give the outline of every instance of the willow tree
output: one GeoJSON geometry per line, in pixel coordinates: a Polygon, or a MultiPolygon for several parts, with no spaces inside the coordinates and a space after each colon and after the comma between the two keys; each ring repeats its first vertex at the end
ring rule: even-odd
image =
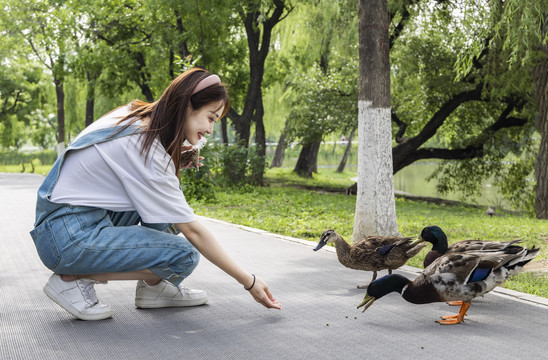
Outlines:
{"type": "Polygon", "coordinates": [[[493,1],[493,29],[497,35],[502,37],[506,46],[511,49],[511,62],[530,63],[532,76],[534,81],[534,98],[538,107],[537,129],[541,136],[539,148],[534,166],[536,183],[534,209],[538,219],[548,219],[548,23],[548,0],[511,0],[504,2],[493,1]]]}
{"type": "MultiPolygon", "coordinates": [[[[357,19],[356,4],[354,0],[308,0],[301,2],[288,19],[278,29],[276,33],[280,46],[278,51],[274,51],[268,67],[284,85],[283,98],[289,109],[284,115],[285,125],[281,134],[273,164],[280,167],[284,145],[298,139],[301,147],[297,161],[293,171],[300,176],[310,178],[317,170],[317,157],[322,140],[331,133],[347,133],[357,126],[357,31],[348,31],[357,28],[357,19]]],[[[279,107],[274,110],[279,114],[279,107]]]]}
{"type": "Polygon", "coordinates": [[[358,126],[358,181],[353,238],[354,242],[358,241],[368,235],[399,235],[396,217],[392,169],[392,141],[390,95],[389,26],[387,0],[360,0],[358,12],[359,22],[359,61],[358,126]]]}
{"type": "MultiPolygon", "coordinates": [[[[495,63],[498,74],[492,71],[489,75],[490,80],[485,82],[484,89],[504,95],[499,97],[501,103],[505,103],[509,108],[501,113],[501,117],[493,126],[499,128],[498,124],[520,125],[520,121],[527,126],[535,126],[541,141],[536,141],[538,136],[531,134],[527,140],[521,140],[522,146],[529,149],[516,155],[506,174],[498,184],[505,195],[511,195],[512,202],[524,204],[524,208],[535,213],[537,218],[548,219],[548,49],[547,42],[548,0],[511,0],[507,1],[493,0],[487,2],[478,0],[461,0],[466,8],[471,10],[472,18],[484,16],[476,21],[480,26],[469,32],[477,35],[473,41],[469,41],[465,49],[463,59],[457,63],[460,77],[464,77],[480,62],[484,68],[492,68],[495,63]],[[534,173],[536,184],[526,179],[534,173]],[[489,62],[480,61],[488,55],[489,62]],[[503,73],[499,69],[507,69],[503,73]],[[522,107],[529,111],[521,111],[522,107]],[[501,118],[507,114],[506,120],[501,118]]],[[[467,23],[472,26],[473,21],[468,18],[467,23]]]]}

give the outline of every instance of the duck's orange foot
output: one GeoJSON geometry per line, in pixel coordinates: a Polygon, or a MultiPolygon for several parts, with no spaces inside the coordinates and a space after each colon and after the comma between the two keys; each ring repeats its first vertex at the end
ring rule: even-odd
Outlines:
{"type": "Polygon", "coordinates": [[[451,301],[447,302],[448,305],[453,306],[462,306],[462,303],[464,302],[460,301],[451,301]]]}
{"type": "Polygon", "coordinates": [[[463,317],[461,317],[457,315],[452,315],[454,316],[444,316],[440,317],[444,320],[437,320],[436,322],[443,325],[452,325],[461,323],[464,320],[463,317]]]}
{"type": "Polygon", "coordinates": [[[464,321],[464,315],[465,317],[467,311],[470,306],[470,302],[462,302],[462,304],[458,314],[454,315],[442,316],[442,320],[437,320],[438,323],[444,325],[451,325],[460,323],[464,321]]]}

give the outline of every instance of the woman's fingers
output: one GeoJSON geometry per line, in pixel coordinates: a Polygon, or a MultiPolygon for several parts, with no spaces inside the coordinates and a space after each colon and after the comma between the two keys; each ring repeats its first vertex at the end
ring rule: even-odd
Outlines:
{"type": "Polygon", "coordinates": [[[255,300],[264,306],[268,308],[273,308],[281,310],[281,305],[273,296],[270,292],[267,285],[260,279],[256,277],[256,283],[253,289],[251,289],[251,293],[255,300]]]}

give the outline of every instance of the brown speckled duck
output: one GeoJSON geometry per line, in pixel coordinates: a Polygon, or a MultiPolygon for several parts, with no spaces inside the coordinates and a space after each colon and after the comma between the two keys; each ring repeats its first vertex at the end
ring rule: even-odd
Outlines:
{"type": "MultiPolygon", "coordinates": [[[[460,254],[485,250],[492,251],[519,250],[523,247],[514,244],[521,242],[518,240],[504,242],[500,241],[468,240],[459,241],[448,245],[447,237],[443,230],[438,226],[432,225],[424,228],[421,232],[419,239],[415,243],[427,242],[432,244],[432,248],[427,254],[423,262],[424,269],[426,268],[434,261],[443,255],[450,254],[460,254]]],[[[524,267],[515,267],[509,276],[515,275],[521,271],[524,267]]],[[[461,306],[462,301],[450,301],[448,305],[461,306]]],[[[529,251],[536,251],[534,248],[529,251]]]]}
{"type": "MultiPolygon", "coordinates": [[[[346,267],[357,270],[373,271],[372,282],[377,278],[377,271],[388,269],[390,275],[393,269],[397,269],[406,263],[409,259],[417,254],[426,244],[420,243],[413,243],[414,237],[369,236],[362,240],[352,245],[347,242],[338,234],[333,230],[325,230],[322,235],[319,242],[314,251],[318,250],[329,243],[335,243],[336,250],[339,262],[346,267]]],[[[368,285],[358,285],[358,288],[366,288],[368,285]]]]}
{"type": "Polygon", "coordinates": [[[425,257],[423,264],[424,268],[428,267],[434,260],[443,255],[447,254],[486,250],[497,251],[501,251],[521,241],[519,240],[515,240],[506,242],[498,241],[470,240],[465,240],[456,242],[450,245],[448,243],[447,237],[443,230],[439,226],[432,225],[424,228],[421,232],[420,238],[415,242],[418,243],[424,241],[432,244],[432,248],[425,257]]]}

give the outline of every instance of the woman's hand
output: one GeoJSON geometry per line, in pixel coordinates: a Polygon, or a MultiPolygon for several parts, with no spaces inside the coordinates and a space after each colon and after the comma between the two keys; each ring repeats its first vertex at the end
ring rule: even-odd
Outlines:
{"type": "Polygon", "coordinates": [[[255,277],[255,283],[253,284],[254,277],[238,265],[219,244],[211,232],[198,221],[193,221],[186,223],[177,223],[176,226],[183,234],[202,255],[212,263],[232,277],[247,289],[257,302],[268,308],[281,309],[281,304],[274,299],[267,286],[260,278],[255,277]]]}
{"type": "MultiPolygon", "coordinates": [[[[274,298],[270,292],[267,285],[260,278],[256,277],[255,279],[255,283],[252,288],[248,290],[255,300],[256,301],[261,304],[267,308],[273,308],[281,310],[281,304],[276,300],[274,298]]],[[[247,286],[251,286],[251,283],[247,286]]]]}

